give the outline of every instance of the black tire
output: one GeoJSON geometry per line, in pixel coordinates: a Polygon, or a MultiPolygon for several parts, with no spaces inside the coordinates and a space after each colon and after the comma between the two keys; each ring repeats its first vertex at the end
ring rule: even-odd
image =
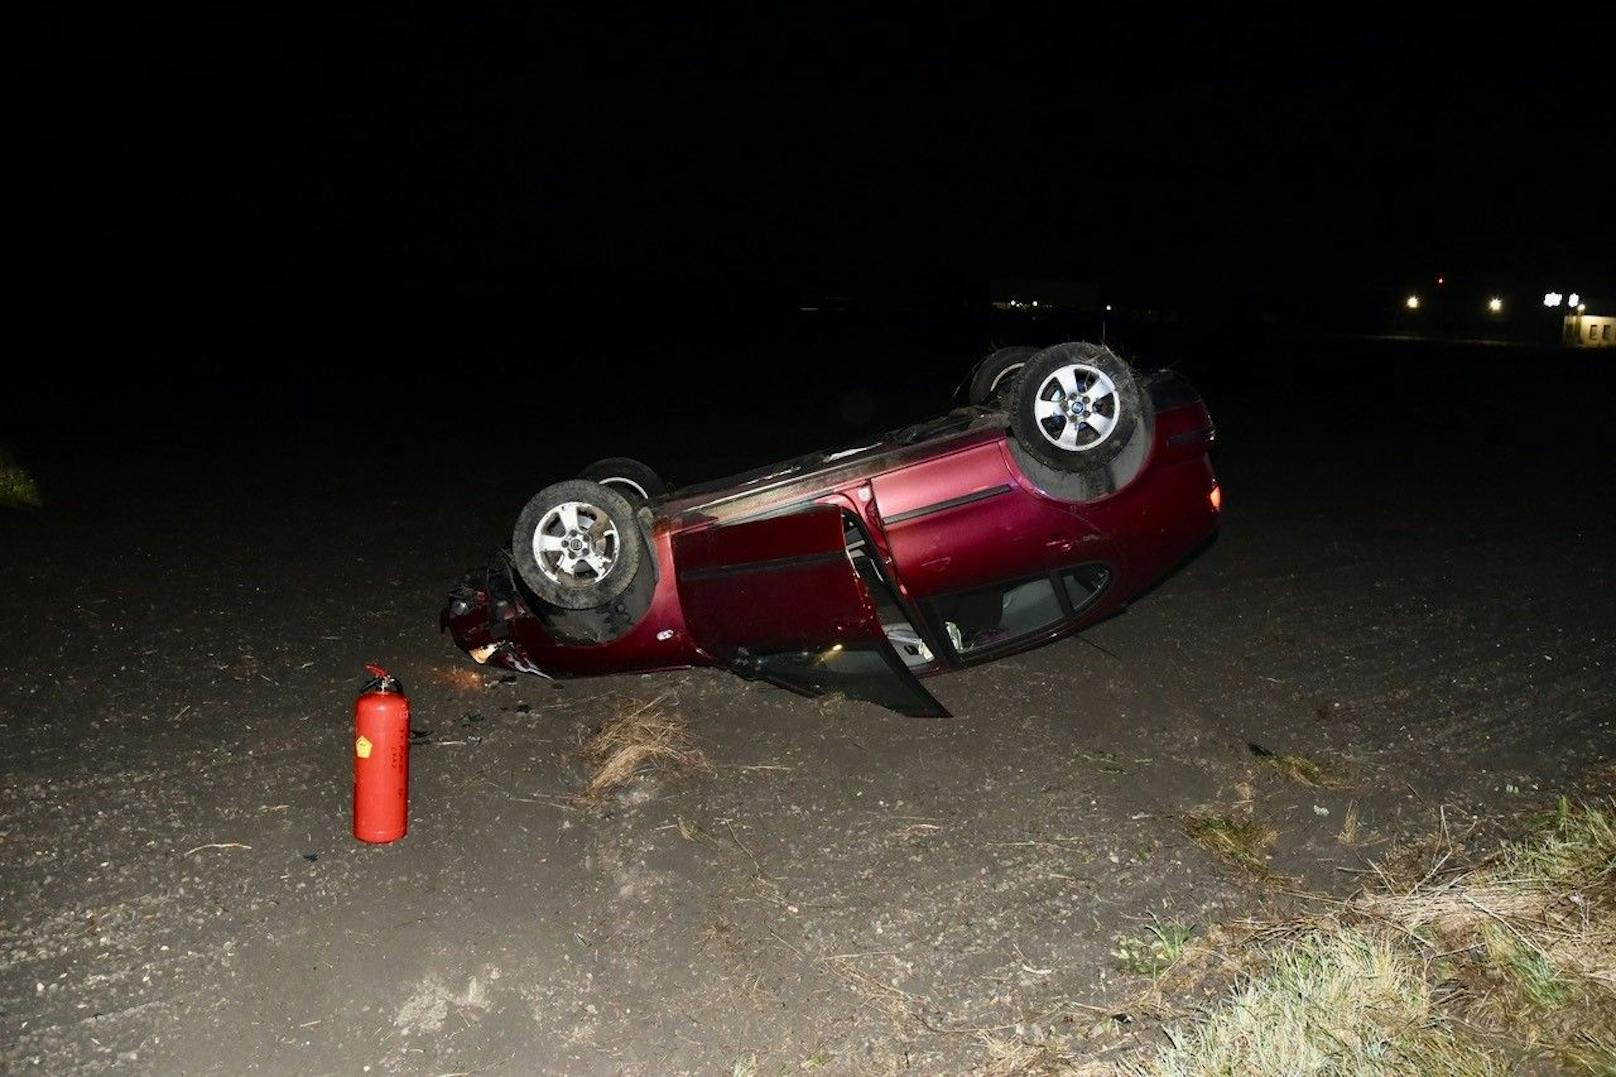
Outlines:
{"type": "Polygon", "coordinates": [[[1144,429],[1141,394],[1130,366],[1102,345],[1075,342],[1059,344],[1042,350],[1028,360],[1020,375],[1011,409],[1011,427],[1021,447],[1034,458],[1063,472],[1087,472],[1101,469],[1125,449],[1136,432],[1144,429]],[[1056,373],[1066,368],[1076,368],[1072,373],[1083,418],[1076,420],[1064,413],[1039,417],[1057,397],[1066,399],[1056,373]],[[1112,420],[1102,433],[1088,416],[1112,420]],[[1100,385],[1103,394],[1090,397],[1085,390],[1100,385]],[[1071,439],[1071,445],[1058,443],[1063,436],[1071,439]],[[1111,391],[1103,392],[1108,379],[1111,391]]]}
{"type": "Polygon", "coordinates": [[[512,534],[512,558],[524,584],[540,600],[561,610],[589,610],[608,604],[631,586],[648,554],[631,505],[611,488],[589,480],[575,479],[552,484],[535,495],[521,511],[512,534]],[[566,545],[566,550],[542,551],[546,562],[541,566],[537,538],[542,525],[548,535],[566,545]],[[569,532],[562,506],[576,502],[591,511],[573,510],[572,519],[581,526],[569,532]],[[571,570],[566,566],[584,558],[571,556],[577,552],[593,553],[593,561],[571,570]],[[577,539],[579,550],[572,548],[573,539],[577,539]]]}
{"type": "Polygon", "coordinates": [[[968,392],[969,403],[976,405],[987,406],[1013,399],[1014,388],[1025,365],[1039,350],[1030,346],[1011,346],[996,350],[979,363],[972,375],[968,392]]]}
{"type": "Polygon", "coordinates": [[[667,486],[651,467],[635,459],[623,457],[601,459],[589,465],[580,472],[579,478],[606,485],[622,495],[635,509],[666,494],[667,486]]]}

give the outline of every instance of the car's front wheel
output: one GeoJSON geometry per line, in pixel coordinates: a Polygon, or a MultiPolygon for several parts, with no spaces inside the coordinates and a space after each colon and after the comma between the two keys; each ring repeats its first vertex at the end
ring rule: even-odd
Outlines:
{"type": "Polygon", "coordinates": [[[1011,415],[1012,430],[1024,451],[1047,465],[1066,472],[1087,472],[1103,467],[1125,450],[1136,431],[1144,429],[1141,392],[1129,365],[1102,345],[1074,342],[1048,347],[1028,359],[1020,374],[1011,415]]]}
{"type": "Polygon", "coordinates": [[[541,600],[560,610],[588,610],[603,606],[624,593],[635,580],[647,555],[633,509],[625,498],[609,487],[593,481],[574,479],[553,484],[532,497],[519,516],[513,533],[512,556],[523,582],[541,600]]]}

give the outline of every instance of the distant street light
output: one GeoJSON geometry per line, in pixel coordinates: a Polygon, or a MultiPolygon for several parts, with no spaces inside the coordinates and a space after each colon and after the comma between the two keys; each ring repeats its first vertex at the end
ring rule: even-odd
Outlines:
{"type": "Polygon", "coordinates": [[[1488,310],[1492,313],[1501,313],[1503,304],[1501,297],[1494,297],[1488,300],[1488,310]]]}
{"type": "Polygon", "coordinates": [[[1563,299],[1561,293],[1550,291],[1552,292],[1545,293],[1543,301],[1545,307],[1559,307],[1563,299]]]}
{"type": "Polygon", "coordinates": [[[1405,303],[1406,308],[1410,310],[1418,310],[1420,306],[1420,300],[1418,296],[1411,294],[1406,298],[1405,303]]]}
{"type": "Polygon", "coordinates": [[[1582,303],[1578,293],[1570,293],[1568,300],[1568,305],[1573,306],[1578,306],[1582,303]]]}

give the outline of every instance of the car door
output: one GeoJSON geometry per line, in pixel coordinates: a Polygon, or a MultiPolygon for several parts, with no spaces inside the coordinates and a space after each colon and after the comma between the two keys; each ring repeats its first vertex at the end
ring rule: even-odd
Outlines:
{"type": "Polygon", "coordinates": [[[838,692],[914,716],[943,717],[948,713],[906,668],[887,640],[876,607],[846,551],[841,508],[817,504],[777,517],[682,532],[672,538],[676,581],[688,632],[697,645],[717,662],[748,678],[764,680],[809,696],[838,692]]]}
{"type": "Polygon", "coordinates": [[[1060,565],[1106,559],[1102,538],[1074,513],[1071,506],[1027,491],[1007,465],[1002,442],[991,442],[916,463],[874,478],[872,485],[881,522],[899,577],[909,596],[916,599],[1050,570],[1060,565]]]}

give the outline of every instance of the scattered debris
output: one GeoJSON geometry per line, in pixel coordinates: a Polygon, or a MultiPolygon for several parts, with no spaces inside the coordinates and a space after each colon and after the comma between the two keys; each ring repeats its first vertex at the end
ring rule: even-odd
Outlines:
{"type": "Polygon", "coordinates": [[[984,1065],[976,1072],[982,1077],[1030,1077],[1034,1075],[1075,1073],[1077,1061],[1067,1037],[1052,1033],[1039,1042],[1030,1042],[1026,1039],[1004,1037],[991,1030],[979,1030],[976,1036],[984,1051],[984,1065]]]}
{"type": "Polygon", "coordinates": [[[236,848],[250,850],[253,846],[235,842],[226,842],[224,843],[210,843],[198,846],[188,850],[183,855],[189,856],[203,850],[214,849],[225,849],[236,848]]]}
{"type": "Polygon", "coordinates": [[[702,771],[711,770],[705,754],[692,743],[689,732],[682,722],[658,709],[669,697],[664,695],[608,720],[581,745],[581,754],[594,770],[580,798],[589,801],[600,801],[629,783],[637,775],[649,769],[668,771],[693,770],[702,771]]]}
{"type": "Polygon", "coordinates": [[[461,666],[453,667],[435,667],[428,672],[431,680],[462,691],[480,690],[485,687],[484,677],[478,670],[461,666]]]}

